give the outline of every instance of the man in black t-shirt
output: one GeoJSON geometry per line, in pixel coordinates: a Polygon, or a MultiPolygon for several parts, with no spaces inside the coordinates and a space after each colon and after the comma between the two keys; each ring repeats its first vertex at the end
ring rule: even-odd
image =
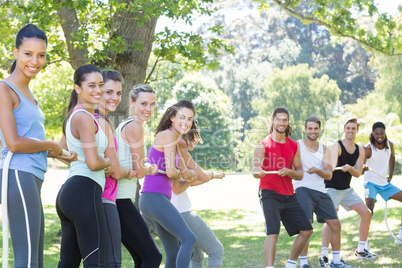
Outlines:
{"type": "MultiPolygon", "coordinates": [[[[363,201],[350,186],[352,176],[357,178],[362,174],[364,162],[364,149],[355,143],[355,138],[359,128],[359,124],[356,118],[351,118],[346,121],[344,128],[345,138],[334,143],[331,148],[331,155],[332,165],[338,167],[342,167],[342,170],[334,170],[331,181],[325,181],[326,190],[334,203],[336,210],[341,205],[348,211],[353,210],[357,212],[361,218],[359,230],[359,239],[358,246],[355,252],[356,258],[370,259],[374,259],[378,256],[369,252],[365,247],[371,220],[371,212],[367,207],[363,201]]],[[[329,241],[329,227],[324,223],[322,234],[322,258],[327,257],[329,241]]]]}

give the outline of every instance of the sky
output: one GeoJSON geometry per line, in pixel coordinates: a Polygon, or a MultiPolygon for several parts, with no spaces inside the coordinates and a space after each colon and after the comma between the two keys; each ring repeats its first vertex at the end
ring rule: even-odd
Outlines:
{"type": "MultiPolygon", "coordinates": [[[[375,0],[376,3],[381,13],[386,12],[389,14],[394,16],[398,14],[398,5],[402,5],[402,0],[375,0]]],[[[196,31],[199,26],[209,18],[208,16],[203,16],[193,21],[193,25],[187,25],[182,21],[177,21],[174,25],[173,29],[189,32],[190,31],[196,31]]],[[[159,18],[156,26],[156,32],[160,32],[166,27],[172,29],[173,23],[171,20],[163,16],[159,18]]],[[[231,13],[236,17],[240,14],[235,13],[231,13]]]]}

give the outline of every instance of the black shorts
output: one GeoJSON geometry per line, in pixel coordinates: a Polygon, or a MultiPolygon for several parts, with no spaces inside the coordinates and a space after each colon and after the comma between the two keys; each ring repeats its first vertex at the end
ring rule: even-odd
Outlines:
{"type": "Polygon", "coordinates": [[[262,207],[265,218],[265,227],[267,235],[275,234],[279,234],[280,230],[280,222],[282,222],[289,236],[292,236],[304,230],[313,230],[312,226],[304,210],[301,206],[296,196],[297,195],[282,195],[272,190],[263,189],[259,191],[260,203],[262,207]]]}
{"type": "Polygon", "coordinates": [[[324,193],[304,187],[300,187],[295,190],[298,199],[301,205],[305,211],[309,219],[313,222],[313,211],[316,215],[318,223],[323,223],[327,220],[338,219],[336,211],[332,200],[330,196],[326,193],[324,193]]]}

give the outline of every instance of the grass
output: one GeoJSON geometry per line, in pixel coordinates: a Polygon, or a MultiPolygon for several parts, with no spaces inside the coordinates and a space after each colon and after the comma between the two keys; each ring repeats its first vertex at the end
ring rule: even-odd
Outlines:
{"type": "MultiPolygon", "coordinates": [[[[257,197],[258,181],[246,176],[233,176],[220,181],[216,181],[189,190],[192,198],[193,208],[210,226],[223,244],[225,249],[224,262],[224,267],[235,268],[251,268],[264,267],[263,243],[265,239],[264,226],[264,221],[257,197]]],[[[357,245],[359,218],[355,212],[346,213],[342,208],[339,213],[342,224],[342,258],[356,267],[402,267],[402,246],[394,244],[384,223],[384,202],[381,198],[377,203],[370,230],[370,242],[373,252],[379,256],[375,261],[360,261],[354,258],[353,253],[357,245]]],[[[45,251],[45,267],[53,268],[57,266],[59,254],[60,237],[56,235],[60,228],[59,220],[53,205],[45,205],[46,222],[45,251]]],[[[281,233],[278,240],[275,267],[284,267],[294,238],[289,238],[284,229],[281,227],[281,233]]],[[[312,267],[317,267],[317,261],[320,255],[321,243],[321,224],[314,222],[313,226],[315,231],[311,239],[309,255],[309,260],[312,267]]],[[[399,202],[389,201],[388,221],[396,233],[399,226],[402,213],[402,208],[399,202]]],[[[133,267],[133,262],[128,252],[123,247],[123,254],[122,267],[133,267]]],[[[356,180],[352,185],[362,197],[362,190],[361,181],[356,180]]],[[[395,184],[401,189],[401,177],[395,177],[395,184]]],[[[163,253],[163,248],[158,238],[155,237],[157,243],[163,253]]],[[[9,259],[10,267],[13,262],[11,249],[9,259]]],[[[43,203],[50,203],[54,201],[47,201],[43,203]]]]}

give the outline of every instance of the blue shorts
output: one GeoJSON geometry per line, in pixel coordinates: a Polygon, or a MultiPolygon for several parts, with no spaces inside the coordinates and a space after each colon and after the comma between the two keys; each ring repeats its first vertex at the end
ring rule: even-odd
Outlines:
{"type": "Polygon", "coordinates": [[[377,194],[380,194],[382,198],[386,201],[387,201],[391,198],[390,197],[401,191],[401,190],[392,184],[390,183],[384,186],[380,186],[376,184],[370,182],[366,182],[364,185],[365,189],[365,198],[371,198],[375,200],[376,203],[377,199],[376,198],[377,194]]]}

